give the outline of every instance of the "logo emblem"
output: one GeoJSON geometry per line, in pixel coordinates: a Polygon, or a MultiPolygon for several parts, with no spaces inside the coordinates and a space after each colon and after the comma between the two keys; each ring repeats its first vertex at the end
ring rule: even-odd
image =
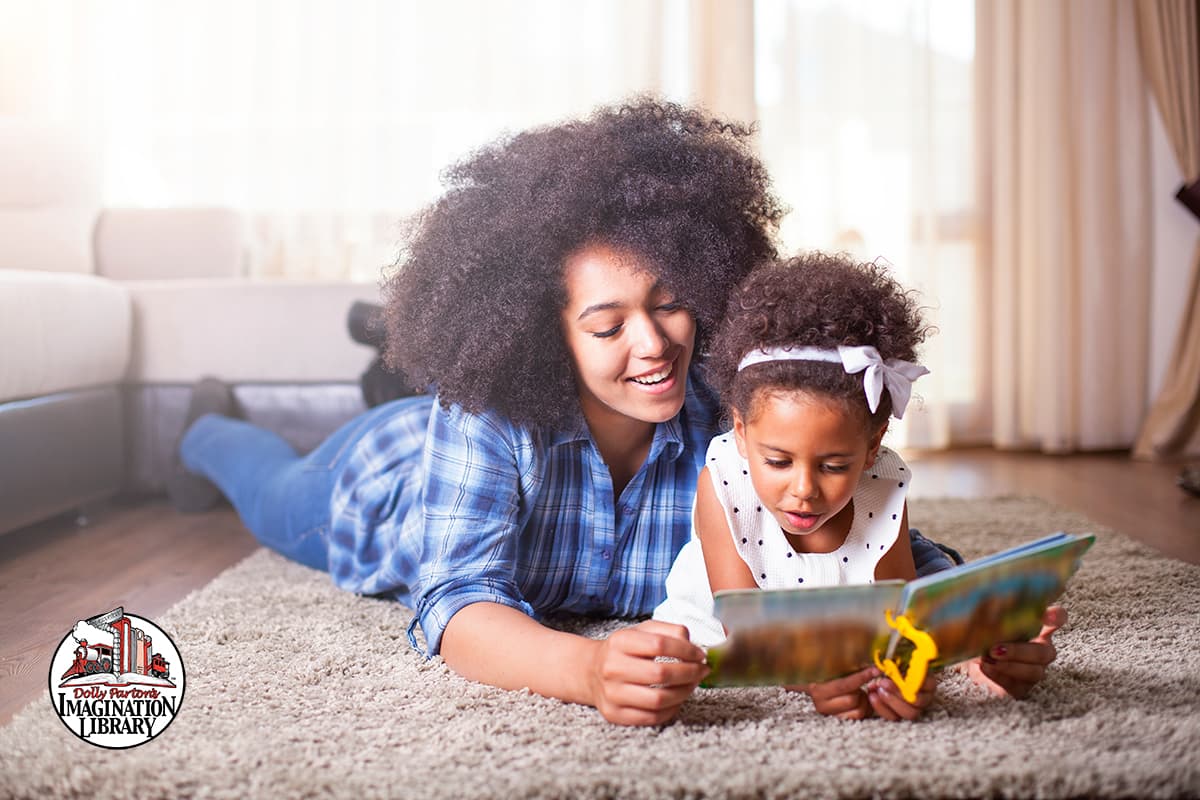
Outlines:
{"type": "Polygon", "coordinates": [[[77,622],[56,649],[49,672],[49,688],[53,708],[68,729],[87,743],[111,749],[125,749],[146,743],[164,731],[177,715],[185,690],[184,666],[172,639],[150,621],[117,609],[77,622]]]}

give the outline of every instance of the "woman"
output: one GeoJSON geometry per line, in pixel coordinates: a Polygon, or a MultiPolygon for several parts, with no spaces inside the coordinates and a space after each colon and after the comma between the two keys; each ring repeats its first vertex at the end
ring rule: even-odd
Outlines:
{"type": "Polygon", "coordinates": [[[624,617],[649,614],[660,600],[672,559],[689,535],[691,507],[704,447],[720,426],[717,401],[695,376],[697,360],[731,290],[755,263],[775,256],[774,233],[782,212],[762,167],[747,146],[748,129],[708,118],[698,111],[645,100],[492,143],[447,172],[448,192],[419,217],[385,290],[389,362],[420,384],[436,385],[438,396],[402,399],[367,411],[302,459],[274,434],[208,411],[230,412],[233,398],[217,383],[198,387],[181,449],[184,471],[171,482],[181,506],[204,492],[203,478],[217,484],[261,542],[305,564],[330,571],[337,585],[355,592],[393,597],[416,611],[409,641],[420,623],[429,655],[440,653],[450,668],[471,679],[595,706],[609,721],[655,725],[671,718],[708,670],[683,626],[647,621],[597,641],[547,628],[537,619],[554,611],[624,617]]]}

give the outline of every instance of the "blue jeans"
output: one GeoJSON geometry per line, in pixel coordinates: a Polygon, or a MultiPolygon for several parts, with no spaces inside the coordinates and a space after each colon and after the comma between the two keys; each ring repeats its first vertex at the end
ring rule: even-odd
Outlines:
{"type": "Polygon", "coordinates": [[[428,402],[428,398],[408,397],[380,405],[352,419],[305,456],[300,456],[286,441],[274,433],[244,421],[211,414],[197,418],[180,443],[180,456],[187,469],[212,481],[228,499],[250,531],[264,545],[308,567],[329,571],[327,546],[331,521],[331,501],[334,485],[356,442],[382,419],[397,412],[404,403],[428,402]]]}
{"type": "Polygon", "coordinates": [[[910,540],[917,576],[922,577],[964,563],[962,556],[954,549],[927,539],[916,529],[910,527],[910,540]]]}

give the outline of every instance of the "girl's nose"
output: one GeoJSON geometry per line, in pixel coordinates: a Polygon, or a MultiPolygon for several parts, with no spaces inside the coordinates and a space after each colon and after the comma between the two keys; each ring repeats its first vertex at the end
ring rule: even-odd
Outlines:
{"type": "Polygon", "coordinates": [[[796,479],[793,481],[791,489],[794,496],[801,500],[809,500],[814,499],[819,495],[818,487],[811,470],[802,468],[797,471],[796,479]]]}

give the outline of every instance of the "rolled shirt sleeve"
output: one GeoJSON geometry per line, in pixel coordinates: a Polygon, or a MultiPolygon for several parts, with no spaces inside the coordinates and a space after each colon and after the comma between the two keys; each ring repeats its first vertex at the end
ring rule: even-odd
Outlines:
{"type": "Polygon", "coordinates": [[[430,420],[429,441],[437,445],[424,448],[423,527],[420,539],[419,576],[413,590],[413,603],[430,655],[439,652],[442,635],[451,617],[465,606],[479,602],[499,603],[536,617],[534,609],[523,597],[517,578],[517,553],[522,506],[520,468],[517,452],[522,443],[511,436],[510,426],[503,426],[490,415],[469,414],[454,406],[448,409],[435,408],[430,420]]]}

